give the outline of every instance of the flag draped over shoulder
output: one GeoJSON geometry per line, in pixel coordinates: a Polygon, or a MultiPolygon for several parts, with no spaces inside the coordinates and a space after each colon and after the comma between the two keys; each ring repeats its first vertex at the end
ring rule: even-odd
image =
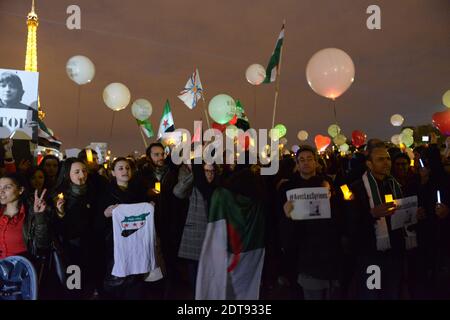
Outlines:
{"type": "Polygon", "coordinates": [[[180,92],[179,99],[183,101],[186,106],[191,109],[195,108],[197,106],[198,102],[202,97],[203,93],[203,90],[199,75],[198,69],[197,68],[190,77],[187,82],[184,89],[180,92]]]}
{"type": "Polygon", "coordinates": [[[199,263],[196,287],[196,300],[226,299],[231,300],[253,300],[258,299],[265,251],[264,246],[264,209],[262,203],[254,201],[242,195],[234,193],[224,188],[218,188],[212,195],[207,228],[199,263]]]}
{"type": "Polygon", "coordinates": [[[277,70],[279,66],[281,53],[281,49],[283,44],[285,31],[285,26],[283,23],[281,30],[281,31],[278,37],[275,48],[270,58],[268,65],[266,69],[266,76],[263,82],[264,83],[270,83],[275,81],[277,76],[277,70]]]}
{"type": "Polygon", "coordinates": [[[136,119],[137,123],[148,139],[154,136],[154,133],[152,125],[149,119],[143,120],[143,121],[136,119]]]}
{"type": "Polygon", "coordinates": [[[166,102],[161,119],[157,138],[160,139],[164,133],[169,132],[173,132],[175,129],[174,122],[170,107],[169,100],[166,100],[166,102]]]}

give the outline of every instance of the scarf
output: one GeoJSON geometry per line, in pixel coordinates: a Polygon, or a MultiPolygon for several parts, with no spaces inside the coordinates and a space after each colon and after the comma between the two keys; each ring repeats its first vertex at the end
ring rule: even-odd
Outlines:
{"type": "Polygon", "coordinates": [[[154,171],[154,176],[156,177],[158,181],[162,181],[163,177],[164,177],[168,170],[168,165],[164,165],[163,167],[155,167],[153,173],[154,171]]]}
{"type": "MultiPolygon", "coordinates": [[[[376,180],[370,172],[366,171],[363,175],[362,179],[369,199],[369,203],[371,209],[383,203],[378,187],[376,180]]],[[[379,251],[385,251],[391,248],[389,233],[385,216],[377,219],[375,226],[376,242],[378,252],[379,251]]],[[[400,186],[396,180],[392,177],[388,177],[387,180],[394,198],[394,199],[398,199],[402,197],[400,186]]]]}
{"type": "Polygon", "coordinates": [[[76,197],[82,196],[86,194],[87,192],[87,184],[81,185],[76,185],[72,183],[70,184],[69,193],[70,193],[76,197]]]}

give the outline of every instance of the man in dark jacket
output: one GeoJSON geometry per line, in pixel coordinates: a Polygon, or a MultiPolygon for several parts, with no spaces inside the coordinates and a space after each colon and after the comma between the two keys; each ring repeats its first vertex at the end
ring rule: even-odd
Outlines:
{"type": "Polygon", "coordinates": [[[399,299],[402,274],[403,258],[405,247],[403,229],[391,230],[391,216],[395,211],[395,204],[391,202],[386,203],[385,195],[390,195],[394,198],[401,198],[401,192],[399,184],[390,176],[391,164],[390,155],[382,142],[371,146],[368,151],[366,164],[368,168],[361,179],[354,182],[350,187],[353,194],[353,200],[348,202],[346,215],[348,224],[348,230],[357,258],[357,276],[358,298],[365,299],[399,299]],[[381,286],[377,285],[377,275],[375,275],[373,286],[368,285],[371,267],[379,267],[381,279],[381,286]]]}
{"type": "Polygon", "coordinates": [[[292,258],[284,263],[296,263],[296,270],[298,274],[297,281],[303,289],[304,298],[308,300],[319,300],[337,298],[338,280],[340,276],[341,252],[340,228],[338,222],[339,216],[334,195],[331,198],[331,219],[291,220],[291,213],[293,209],[293,201],[287,201],[286,191],[298,188],[326,187],[331,190],[330,184],[322,177],[316,175],[316,152],[311,146],[301,146],[297,153],[297,164],[298,170],[289,181],[280,186],[280,196],[283,200],[285,217],[280,222],[281,229],[280,234],[283,248],[288,255],[292,254],[292,258]],[[296,260],[292,260],[296,256],[296,260]]]}

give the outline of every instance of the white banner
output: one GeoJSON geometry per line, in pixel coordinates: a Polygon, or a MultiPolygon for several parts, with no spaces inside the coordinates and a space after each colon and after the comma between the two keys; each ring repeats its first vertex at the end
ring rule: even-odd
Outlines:
{"type": "Polygon", "coordinates": [[[393,215],[391,217],[391,230],[395,230],[411,224],[417,224],[417,218],[416,213],[417,215],[418,201],[417,196],[412,196],[405,198],[399,199],[395,199],[394,202],[396,204],[397,208],[393,215]]]}
{"type": "Polygon", "coordinates": [[[316,188],[303,188],[293,189],[286,192],[287,200],[293,201],[294,208],[291,213],[292,219],[297,220],[326,219],[331,219],[331,211],[329,197],[329,189],[322,187],[318,187],[316,188]]]}

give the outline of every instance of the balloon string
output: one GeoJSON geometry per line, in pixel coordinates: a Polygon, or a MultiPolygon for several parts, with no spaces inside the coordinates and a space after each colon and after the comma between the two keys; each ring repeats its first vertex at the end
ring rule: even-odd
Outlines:
{"type": "Polygon", "coordinates": [[[336,124],[338,124],[337,118],[336,107],[336,100],[333,99],[332,101],[334,113],[334,119],[336,124]]]}
{"type": "Polygon", "coordinates": [[[78,146],[79,140],[79,120],[80,116],[81,100],[81,85],[78,85],[78,102],[77,109],[76,126],[76,142],[78,146]]]}
{"type": "Polygon", "coordinates": [[[113,113],[111,125],[109,139],[112,143],[112,138],[113,130],[115,115],[115,111],[113,111],[113,113]]]}

